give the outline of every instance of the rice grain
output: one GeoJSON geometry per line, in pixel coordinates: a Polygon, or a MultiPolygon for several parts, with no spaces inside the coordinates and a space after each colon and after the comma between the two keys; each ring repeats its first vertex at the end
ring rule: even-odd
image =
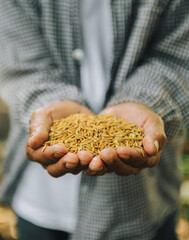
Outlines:
{"type": "Polygon", "coordinates": [[[137,148],[143,148],[142,143],[144,134],[143,129],[140,128],[133,123],[121,119],[109,114],[94,115],[84,114],[73,114],[64,119],[54,121],[49,134],[49,138],[44,144],[43,151],[48,146],[59,144],[63,145],[67,148],[69,152],[76,153],[81,150],[87,150],[95,156],[99,154],[104,148],[111,148],[116,149],[121,146],[125,146],[137,148]]]}

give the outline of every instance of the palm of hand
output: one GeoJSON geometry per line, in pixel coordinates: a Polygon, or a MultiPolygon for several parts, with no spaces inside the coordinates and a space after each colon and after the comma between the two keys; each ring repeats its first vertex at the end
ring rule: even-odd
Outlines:
{"type": "Polygon", "coordinates": [[[144,138],[143,142],[144,152],[140,149],[136,149],[127,147],[119,147],[116,151],[112,149],[105,149],[101,152],[100,156],[108,170],[113,171],[119,175],[130,175],[139,173],[143,168],[155,166],[159,161],[161,155],[161,151],[164,144],[165,144],[166,138],[164,130],[164,125],[162,119],[149,108],[141,103],[125,102],[108,108],[102,111],[102,113],[109,113],[126,120],[134,123],[138,126],[144,128],[144,138]]]}
{"type": "Polygon", "coordinates": [[[31,119],[30,134],[31,132],[26,149],[28,158],[41,164],[45,167],[51,176],[56,177],[60,177],[67,173],[77,174],[84,170],[87,175],[102,175],[108,172],[115,172],[116,174],[125,176],[139,173],[143,168],[155,166],[158,162],[161,154],[161,150],[165,142],[166,138],[165,136],[163,122],[159,116],[157,115],[150,109],[144,105],[139,103],[123,103],[104,109],[101,113],[109,113],[134,123],[140,127],[143,127],[145,136],[143,141],[144,151],[137,149],[126,147],[119,147],[116,152],[114,149],[105,149],[101,151],[100,155],[93,158],[89,152],[85,151],[81,151],[76,154],[68,153],[68,150],[64,147],[60,145],[56,145],[46,148],[43,153],[41,146],[45,140],[47,140],[50,127],[54,119],[59,119],[67,116],[72,113],[81,112],[92,114],[88,109],[72,101],[60,101],[35,112],[31,119]],[[70,105],[69,112],[67,106],[68,102],[70,105]]]}

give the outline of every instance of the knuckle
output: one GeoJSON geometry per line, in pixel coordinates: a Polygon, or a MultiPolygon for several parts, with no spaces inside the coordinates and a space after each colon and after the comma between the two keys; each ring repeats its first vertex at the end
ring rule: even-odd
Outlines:
{"type": "Polygon", "coordinates": [[[35,123],[35,119],[44,112],[44,107],[39,107],[41,108],[38,108],[33,112],[29,121],[30,127],[31,127],[30,130],[32,130],[32,126],[34,121],[35,123]]]}
{"type": "Polygon", "coordinates": [[[55,108],[53,107],[49,108],[44,108],[43,113],[46,118],[51,116],[52,112],[55,112],[55,108]]]}
{"type": "Polygon", "coordinates": [[[43,115],[48,116],[51,114],[51,108],[46,106],[44,107],[40,107],[35,110],[32,115],[30,121],[30,125],[32,121],[32,120],[39,116],[39,115],[43,115]]]}

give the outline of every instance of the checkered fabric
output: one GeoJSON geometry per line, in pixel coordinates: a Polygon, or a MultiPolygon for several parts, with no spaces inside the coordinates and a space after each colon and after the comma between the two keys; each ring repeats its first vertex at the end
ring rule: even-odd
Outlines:
{"type": "MultiPolygon", "coordinates": [[[[114,174],[108,174],[98,177],[89,177],[83,174],[80,189],[78,220],[76,230],[72,235],[72,240],[125,240],[147,240],[152,239],[160,225],[168,214],[177,207],[179,195],[180,177],[177,168],[177,161],[180,156],[185,128],[189,128],[189,0],[111,0],[114,38],[114,50],[113,59],[109,60],[111,64],[111,71],[106,80],[106,86],[107,90],[105,106],[127,101],[141,102],[152,108],[164,121],[168,141],[163,151],[159,165],[154,168],[145,170],[137,176],[121,177],[114,174]]],[[[40,107],[57,100],[72,99],[82,104],[87,105],[80,88],[80,68],[79,62],[73,58],[73,50],[82,48],[81,29],[79,18],[79,0],[0,0],[0,93],[9,106],[11,126],[4,163],[4,180],[1,186],[1,200],[5,203],[10,203],[21,176],[28,162],[25,156],[25,144],[27,139],[29,120],[33,111],[40,107]]]]}

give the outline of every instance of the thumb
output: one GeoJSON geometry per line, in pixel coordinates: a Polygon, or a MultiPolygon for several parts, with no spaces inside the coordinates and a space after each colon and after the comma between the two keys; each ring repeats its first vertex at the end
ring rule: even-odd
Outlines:
{"type": "Polygon", "coordinates": [[[42,145],[48,138],[50,129],[52,125],[54,120],[56,120],[67,117],[71,114],[76,113],[82,113],[93,114],[90,110],[76,102],[71,100],[63,100],[65,101],[60,101],[54,102],[42,108],[37,109],[32,116],[30,122],[30,136],[28,140],[28,144],[31,148],[36,149],[42,146],[42,145]]]}
{"type": "Polygon", "coordinates": [[[43,143],[48,139],[49,133],[53,120],[50,112],[44,110],[44,108],[38,108],[33,114],[30,121],[30,135],[28,141],[28,146],[34,149],[36,149],[42,146],[43,143]]]}
{"type": "Polygon", "coordinates": [[[164,129],[164,125],[162,120],[158,115],[158,119],[148,118],[143,127],[144,129],[144,134],[143,145],[144,149],[150,157],[151,156],[155,155],[160,151],[161,151],[166,141],[166,137],[164,129]]]}

